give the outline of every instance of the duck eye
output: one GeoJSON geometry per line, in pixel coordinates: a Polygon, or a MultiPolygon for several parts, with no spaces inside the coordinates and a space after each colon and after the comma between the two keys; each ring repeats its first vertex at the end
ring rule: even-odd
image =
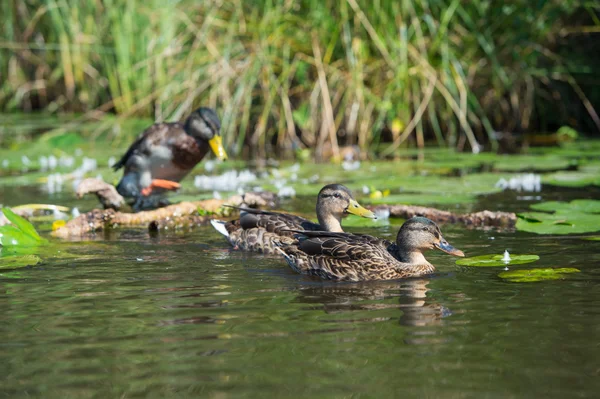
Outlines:
{"type": "Polygon", "coordinates": [[[339,199],[340,197],[341,199],[341,195],[338,193],[334,193],[334,195],[333,193],[334,197],[339,199]]]}

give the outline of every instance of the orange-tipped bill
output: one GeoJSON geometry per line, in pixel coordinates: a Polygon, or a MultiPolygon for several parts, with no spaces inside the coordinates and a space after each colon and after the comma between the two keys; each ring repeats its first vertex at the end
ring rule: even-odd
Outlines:
{"type": "Polygon", "coordinates": [[[141,190],[141,194],[144,196],[150,195],[154,190],[159,188],[165,190],[171,191],[176,190],[180,188],[180,184],[172,181],[160,179],[153,179],[150,185],[141,190]]]}
{"type": "Polygon", "coordinates": [[[460,257],[465,257],[464,253],[460,250],[455,248],[442,238],[439,243],[434,244],[435,247],[442,251],[452,255],[460,257]]]}
{"type": "Polygon", "coordinates": [[[352,199],[349,201],[349,205],[346,209],[346,212],[352,214],[366,218],[376,219],[377,218],[375,214],[371,211],[365,208],[359,204],[356,200],[352,199]]]}
{"type": "Polygon", "coordinates": [[[217,157],[218,159],[223,160],[227,159],[227,155],[225,150],[222,144],[222,139],[220,135],[216,135],[211,139],[209,140],[209,144],[213,152],[217,157]]]}

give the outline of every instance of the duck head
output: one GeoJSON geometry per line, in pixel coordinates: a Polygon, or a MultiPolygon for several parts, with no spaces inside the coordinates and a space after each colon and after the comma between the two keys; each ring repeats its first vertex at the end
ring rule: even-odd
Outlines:
{"type": "Polygon", "coordinates": [[[185,122],[185,131],[194,138],[207,142],[215,155],[222,160],[227,159],[227,155],[222,144],[222,139],[220,135],[220,129],[221,125],[218,117],[212,109],[205,107],[200,107],[193,112],[187,119],[185,122]]]}
{"type": "Polygon", "coordinates": [[[347,214],[352,214],[367,218],[376,219],[375,213],[363,207],[354,199],[352,194],[348,188],[339,184],[331,184],[322,188],[318,195],[316,209],[319,224],[328,231],[342,232],[340,221],[347,214]]]}
{"type": "Polygon", "coordinates": [[[422,252],[426,250],[436,248],[442,251],[455,256],[464,257],[464,253],[460,250],[455,248],[444,239],[438,226],[434,222],[427,218],[423,217],[413,217],[405,222],[400,229],[397,236],[397,244],[399,248],[409,254],[415,252],[422,252]]]}

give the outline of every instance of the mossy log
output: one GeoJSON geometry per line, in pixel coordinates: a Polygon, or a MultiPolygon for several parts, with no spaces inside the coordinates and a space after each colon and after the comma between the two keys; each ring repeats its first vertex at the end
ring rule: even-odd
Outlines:
{"type": "Polygon", "coordinates": [[[276,195],[270,192],[262,192],[260,193],[248,193],[241,195],[236,195],[224,200],[216,199],[211,199],[203,201],[183,202],[154,210],[132,213],[119,212],[113,209],[94,209],[75,218],[53,232],[54,236],[61,238],[76,238],[119,226],[148,228],[152,230],[158,230],[166,228],[190,228],[207,223],[211,218],[227,216],[231,211],[223,205],[254,207],[274,207],[276,199],[276,195]]]}

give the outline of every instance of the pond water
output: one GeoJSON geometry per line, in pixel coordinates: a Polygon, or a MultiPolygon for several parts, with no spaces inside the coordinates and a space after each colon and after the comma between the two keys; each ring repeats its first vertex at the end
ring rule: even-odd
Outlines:
{"type": "MultiPolygon", "coordinates": [[[[584,240],[581,235],[540,235],[516,230],[468,229],[458,225],[442,225],[445,238],[469,256],[509,253],[538,254],[541,260],[518,268],[571,267],[581,270],[558,280],[521,284],[498,278],[504,267],[456,267],[454,258],[439,252],[430,252],[428,258],[437,268],[437,274],[427,278],[367,283],[331,283],[295,274],[280,258],[232,251],[223,238],[208,226],[185,232],[163,232],[151,236],[144,228],[117,231],[74,242],[51,241],[51,245],[38,250],[43,263],[31,267],[0,271],[0,333],[0,367],[2,378],[0,393],[7,397],[198,397],[221,398],[260,397],[461,397],[493,398],[500,397],[597,397],[600,385],[600,241],[584,240]]],[[[538,201],[600,198],[598,187],[564,188],[544,186],[540,192],[493,191],[472,201],[445,205],[444,209],[522,211],[538,201]]],[[[71,188],[49,194],[44,182],[30,174],[13,173],[0,180],[0,202],[10,205],[29,202],[46,202],[79,207],[82,212],[95,206],[95,199],[74,200],[71,188]]],[[[401,221],[358,227],[349,217],[346,230],[394,238],[401,221]]],[[[298,190],[297,199],[283,201],[280,208],[310,214],[315,195],[302,193],[302,183],[290,184],[298,190]]],[[[36,224],[48,238],[49,223],[36,224]]],[[[383,185],[386,180],[372,177],[375,185],[383,185]]],[[[327,182],[319,179],[310,183],[317,187],[327,182]]],[[[194,195],[191,187],[183,195],[194,195]]],[[[355,189],[365,184],[354,181],[355,189]]]]}

